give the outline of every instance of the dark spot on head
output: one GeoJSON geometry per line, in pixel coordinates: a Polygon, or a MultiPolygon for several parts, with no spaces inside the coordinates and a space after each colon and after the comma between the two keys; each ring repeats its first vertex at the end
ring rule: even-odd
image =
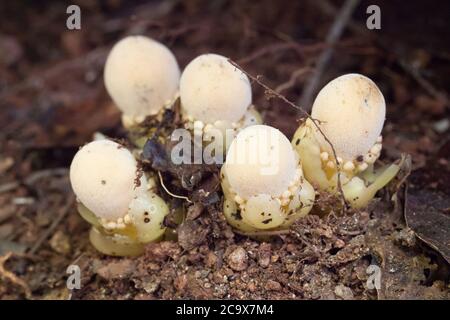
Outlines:
{"type": "Polygon", "coordinates": [[[149,213],[147,211],[143,213],[145,214],[143,215],[148,216],[149,213]]]}
{"type": "Polygon", "coordinates": [[[271,222],[272,221],[271,217],[270,219],[263,220],[262,222],[263,224],[267,224],[271,222]]]}
{"type": "Polygon", "coordinates": [[[101,184],[104,185],[106,184],[106,181],[105,180],[101,180],[101,184]]]}
{"type": "Polygon", "coordinates": [[[295,143],[297,146],[300,142],[300,138],[298,138],[295,143]]]}
{"type": "Polygon", "coordinates": [[[241,216],[240,212],[234,212],[236,213],[232,213],[231,216],[236,220],[242,220],[242,216],[241,216]]]}
{"type": "Polygon", "coordinates": [[[260,213],[262,217],[263,216],[265,215],[265,212],[262,212],[260,213]]]}

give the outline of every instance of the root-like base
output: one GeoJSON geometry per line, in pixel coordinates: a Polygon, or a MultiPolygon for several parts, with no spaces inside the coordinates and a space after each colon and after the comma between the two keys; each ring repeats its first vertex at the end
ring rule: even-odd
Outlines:
{"type": "Polygon", "coordinates": [[[130,239],[124,236],[117,237],[117,235],[113,236],[104,234],[96,228],[92,226],[89,236],[91,244],[100,252],[106,255],[117,256],[137,256],[141,255],[144,251],[144,244],[134,242],[130,239]]]}

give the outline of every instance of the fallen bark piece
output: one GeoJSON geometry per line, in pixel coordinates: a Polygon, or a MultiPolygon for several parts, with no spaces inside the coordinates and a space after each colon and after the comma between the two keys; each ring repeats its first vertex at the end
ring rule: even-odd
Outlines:
{"type": "Polygon", "coordinates": [[[445,196],[430,192],[423,192],[419,195],[409,195],[406,203],[405,218],[408,227],[412,229],[418,238],[440,253],[446,261],[450,263],[450,216],[449,212],[450,208],[450,198],[445,196]]]}

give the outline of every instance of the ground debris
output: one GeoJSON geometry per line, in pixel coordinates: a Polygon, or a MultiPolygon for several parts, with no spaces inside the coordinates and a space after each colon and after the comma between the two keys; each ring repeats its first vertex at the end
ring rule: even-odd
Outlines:
{"type": "Polygon", "coordinates": [[[122,279],[126,278],[133,273],[134,269],[135,269],[135,265],[132,260],[126,259],[120,259],[111,261],[99,267],[96,271],[98,275],[107,280],[122,279]]]}
{"type": "MultiPolygon", "coordinates": [[[[40,14],[29,14],[38,7],[14,2],[17,19],[3,19],[5,30],[19,30],[0,37],[0,57],[0,127],[0,251],[1,259],[0,299],[30,298],[35,299],[288,299],[449,299],[448,229],[447,225],[450,188],[450,141],[448,100],[438,98],[449,85],[447,67],[448,43],[441,43],[442,25],[437,13],[449,11],[447,2],[433,6],[416,2],[402,9],[405,16],[414,18],[432,13],[437,17],[411,26],[410,19],[396,19],[395,29],[386,24],[376,37],[363,36],[353,31],[355,25],[366,26],[357,15],[350,21],[349,28],[335,48],[336,61],[323,72],[323,82],[351,70],[374,78],[387,99],[387,115],[383,133],[383,153],[380,162],[388,163],[400,158],[402,153],[412,154],[412,161],[401,179],[408,174],[408,189],[397,188],[400,181],[377,193],[377,198],[367,210],[351,210],[343,217],[333,197],[321,192],[313,212],[293,225],[291,230],[260,241],[238,233],[227,224],[222,212],[223,197],[219,182],[220,165],[174,164],[169,161],[171,149],[178,142],[169,140],[172,129],[183,127],[179,98],[161,119],[147,117],[139,133],[146,143],[140,164],[144,172],[160,175],[159,193],[175,212],[166,222],[173,231],[173,240],[147,245],[143,255],[133,259],[107,257],[95,251],[88,239],[89,226],[76,212],[75,203],[66,204],[73,195],[67,173],[75,152],[98,132],[132,147],[133,135],[120,125],[120,112],[107,94],[101,77],[106,56],[119,35],[134,34],[137,30],[169,46],[182,67],[200,53],[218,52],[233,59],[251,73],[265,76],[264,84],[282,89],[289,101],[297,100],[322,51],[328,49],[324,40],[329,25],[318,28],[316,17],[325,13],[319,1],[317,6],[293,1],[277,2],[265,0],[261,3],[228,2],[225,10],[216,6],[206,8],[199,2],[166,4],[155,1],[137,5],[123,1],[92,6],[83,16],[83,29],[91,31],[81,36],[61,31],[58,12],[65,13],[65,2],[38,5],[40,14]],[[81,268],[81,290],[67,290],[65,269],[73,263],[81,268]],[[369,266],[381,272],[381,289],[368,289],[369,266]],[[34,26],[33,32],[20,32],[22,25],[34,26]],[[238,250],[236,263],[229,263],[234,250],[238,250]],[[420,55],[411,43],[423,48],[420,55]],[[187,207],[191,208],[182,215],[177,211],[187,207]],[[435,201],[441,191],[444,202],[435,201]],[[147,19],[129,19],[136,14],[147,19]],[[406,196],[404,209],[401,190],[406,196]],[[396,193],[392,209],[392,190],[396,193]]],[[[253,86],[253,103],[264,117],[264,122],[279,129],[290,138],[301,122],[297,110],[269,97],[260,86],[253,86]]],[[[383,18],[398,18],[398,6],[383,0],[383,18]]],[[[0,3],[0,12],[8,12],[10,1],[0,3]]]]}
{"type": "Polygon", "coordinates": [[[186,220],[179,226],[177,230],[178,234],[178,242],[182,248],[186,250],[190,250],[204,243],[209,232],[208,228],[197,221],[193,220],[186,220]]]}
{"type": "Polygon", "coordinates": [[[450,262],[450,198],[430,192],[426,192],[418,195],[408,195],[405,213],[405,217],[408,227],[410,227],[417,237],[429,245],[443,256],[449,264],[450,262]]]}
{"type": "Polygon", "coordinates": [[[343,285],[339,285],[335,287],[334,293],[340,298],[344,300],[352,300],[354,299],[354,295],[351,289],[350,288],[343,285]]]}
{"type": "Polygon", "coordinates": [[[64,231],[59,230],[52,236],[49,242],[50,245],[53,250],[58,253],[63,254],[69,254],[71,250],[71,246],[69,237],[63,232],[64,231]]]}
{"type": "Polygon", "coordinates": [[[228,264],[233,270],[238,271],[242,271],[246,269],[247,267],[248,261],[248,257],[247,253],[244,248],[240,247],[237,247],[230,253],[227,259],[228,263],[228,264]]]}

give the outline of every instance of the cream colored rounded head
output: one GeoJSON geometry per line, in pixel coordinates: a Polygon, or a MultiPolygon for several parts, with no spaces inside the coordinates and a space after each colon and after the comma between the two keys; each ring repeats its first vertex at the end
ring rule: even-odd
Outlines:
{"type": "Polygon", "coordinates": [[[215,54],[203,54],[189,63],[181,75],[180,86],[180,96],[182,108],[185,115],[191,117],[195,120],[199,120],[205,123],[213,123],[217,121],[222,121],[237,122],[242,118],[250,105],[252,101],[252,96],[251,86],[249,80],[245,74],[230,63],[225,57],[215,54]]]}
{"type": "Polygon", "coordinates": [[[177,94],[179,84],[180,72],[176,59],[170,50],[160,43],[152,39],[142,36],[129,36],[119,41],[112,49],[107,58],[104,71],[104,78],[106,89],[119,109],[127,116],[134,117],[143,117],[156,114],[167,104],[175,98],[177,94]]]}
{"type": "MultiPolygon", "coordinates": [[[[320,127],[323,132],[333,144],[338,157],[351,161],[361,155],[365,155],[375,143],[382,130],[385,118],[385,111],[386,107],[383,95],[374,82],[365,76],[358,74],[347,74],[334,79],[322,88],[314,102],[311,115],[313,118],[321,121],[320,127]]],[[[332,152],[331,148],[319,132],[315,130],[315,135],[323,149],[331,154],[332,152]]]]}
{"type": "Polygon", "coordinates": [[[227,176],[230,186],[235,193],[239,196],[246,199],[252,196],[263,194],[277,197],[287,190],[295,175],[298,161],[297,157],[288,139],[279,130],[269,126],[263,125],[255,125],[246,128],[239,133],[232,143],[227,154],[224,171],[227,176]]]}
{"type": "Polygon", "coordinates": [[[76,154],[71,164],[70,171],[70,179],[73,190],[80,202],[91,211],[99,218],[103,218],[109,220],[116,220],[127,214],[128,207],[134,196],[135,186],[135,181],[137,174],[137,163],[130,151],[117,143],[109,140],[98,140],[89,143],[81,148],[76,154]]]}

